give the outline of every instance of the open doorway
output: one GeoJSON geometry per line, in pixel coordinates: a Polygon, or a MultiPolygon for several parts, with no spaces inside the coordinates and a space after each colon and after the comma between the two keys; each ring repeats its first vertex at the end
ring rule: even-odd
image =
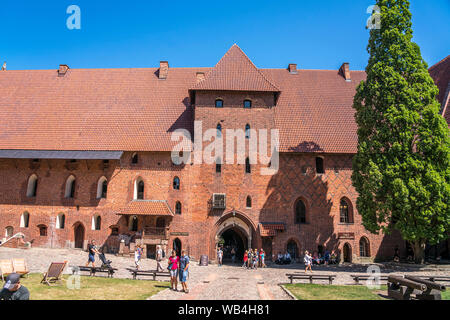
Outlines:
{"type": "Polygon", "coordinates": [[[74,231],[74,236],[75,244],[75,248],[83,248],[84,241],[85,229],[82,223],[79,223],[75,226],[74,231]]]}
{"type": "Polygon", "coordinates": [[[248,242],[247,238],[242,231],[237,228],[231,228],[224,231],[221,235],[224,241],[223,248],[223,262],[232,262],[232,257],[234,252],[235,257],[235,261],[242,261],[245,250],[247,250],[248,242]]]}
{"type": "Polygon", "coordinates": [[[177,256],[181,256],[182,244],[180,239],[178,238],[177,238],[173,240],[172,248],[176,251],[177,256]]]}

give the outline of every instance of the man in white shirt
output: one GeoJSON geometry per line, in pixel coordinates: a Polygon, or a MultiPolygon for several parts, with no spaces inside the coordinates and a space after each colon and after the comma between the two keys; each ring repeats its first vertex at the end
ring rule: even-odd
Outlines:
{"type": "Polygon", "coordinates": [[[156,257],[157,267],[157,271],[163,271],[163,269],[161,263],[163,257],[162,256],[162,251],[161,246],[157,246],[156,257]]]}

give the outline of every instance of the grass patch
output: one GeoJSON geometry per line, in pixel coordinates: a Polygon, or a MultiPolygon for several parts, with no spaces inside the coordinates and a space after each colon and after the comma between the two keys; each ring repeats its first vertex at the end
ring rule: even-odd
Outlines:
{"type": "Polygon", "coordinates": [[[121,279],[96,277],[81,276],[80,283],[80,289],[70,289],[66,286],[69,275],[64,275],[62,282],[54,286],[50,286],[40,283],[42,276],[41,274],[30,274],[29,276],[21,279],[21,283],[29,289],[31,300],[144,300],[156,294],[160,291],[170,287],[169,282],[165,282],[142,280],[121,279]]]}
{"type": "Polygon", "coordinates": [[[442,300],[450,300],[450,288],[447,288],[447,290],[443,292],[441,292],[442,300]]]}
{"type": "Polygon", "coordinates": [[[385,299],[376,293],[380,291],[385,294],[387,293],[386,286],[381,286],[381,288],[373,290],[368,288],[365,286],[359,286],[353,285],[349,286],[343,285],[331,285],[309,284],[286,284],[285,286],[298,300],[383,300],[385,299]]]}

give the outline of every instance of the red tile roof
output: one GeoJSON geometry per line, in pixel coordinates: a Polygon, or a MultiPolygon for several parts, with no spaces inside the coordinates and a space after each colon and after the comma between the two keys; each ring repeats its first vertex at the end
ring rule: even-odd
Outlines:
{"type": "Polygon", "coordinates": [[[235,43],[216,65],[205,75],[205,79],[194,85],[191,89],[196,90],[226,90],[249,91],[257,91],[262,92],[264,91],[275,92],[279,91],[278,87],[270,81],[268,77],[257,68],[239,47],[235,43]]]}
{"type": "Polygon", "coordinates": [[[442,60],[429,68],[429,72],[435,83],[439,89],[439,93],[437,97],[438,100],[441,104],[441,108],[442,114],[446,119],[450,127],[450,106],[449,108],[450,101],[450,54],[442,60]]]}
{"type": "Polygon", "coordinates": [[[124,208],[120,210],[117,214],[122,215],[146,215],[167,216],[173,216],[173,213],[168,205],[167,201],[163,200],[133,200],[127,204],[124,208]]]}
{"type": "Polygon", "coordinates": [[[299,70],[295,75],[284,69],[257,69],[237,46],[233,46],[215,68],[170,68],[166,80],[157,79],[158,69],[69,69],[64,76],[58,76],[57,70],[42,70],[0,71],[0,149],[48,150],[171,151],[176,142],[171,142],[171,134],[175,129],[182,128],[193,131],[193,109],[189,103],[189,90],[196,87],[196,72],[206,72],[206,77],[198,88],[215,88],[216,85],[226,89],[280,91],[277,105],[272,109],[275,125],[280,131],[280,152],[312,152],[355,153],[357,144],[356,126],[352,104],[356,86],[365,76],[364,71],[351,71],[352,82],[348,82],[334,70],[299,70]],[[246,72],[236,73],[238,69],[246,72]]]}
{"type": "Polygon", "coordinates": [[[259,231],[261,236],[275,236],[277,232],[277,231],[281,231],[285,229],[285,225],[282,223],[270,223],[264,222],[266,223],[260,223],[259,226],[259,231]]]}

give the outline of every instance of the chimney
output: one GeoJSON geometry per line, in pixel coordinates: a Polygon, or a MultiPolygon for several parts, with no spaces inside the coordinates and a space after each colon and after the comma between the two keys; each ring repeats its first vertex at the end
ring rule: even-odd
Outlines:
{"type": "Polygon", "coordinates": [[[6,70],[6,61],[5,61],[2,66],[1,68],[2,72],[4,70],[6,70]]]}
{"type": "Polygon", "coordinates": [[[344,78],[347,81],[351,81],[350,71],[349,68],[349,64],[350,63],[346,62],[342,64],[339,70],[339,74],[341,74],[344,78]]]}
{"type": "Polygon", "coordinates": [[[160,61],[159,75],[159,79],[166,79],[168,74],[169,68],[169,66],[168,61],[160,61]]]}
{"type": "Polygon", "coordinates": [[[297,70],[297,64],[292,63],[291,62],[288,66],[289,73],[293,74],[297,74],[298,73],[297,70]]]}
{"type": "Polygon", "coordinates": [[[198,72],[196,73],[196,77],[197,83],[198,83],[204,80],[205,78],[205,73],[203,72],[198,72]]]}
{"type": "Polygon", "coordinates": [[[60,64],[59,66],[58,73],[59,76],[64,76],[69,69],[69,66],[64,64],[60,64]]]}

